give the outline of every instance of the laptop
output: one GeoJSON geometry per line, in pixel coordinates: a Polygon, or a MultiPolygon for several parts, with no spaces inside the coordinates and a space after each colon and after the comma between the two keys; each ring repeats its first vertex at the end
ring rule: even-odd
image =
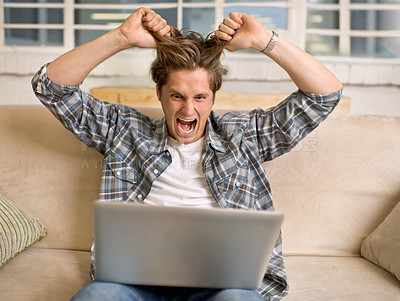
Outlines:
{"type": "Polygon", "coordinates": [[[211,288],[229,288],[256,289],[260,286],[281,226],[283,215],[277,212],[255,211],[215,208],[169,207],[140,204],[96,201],[93,205],[94,225],[96,280],[129,284],[142,285],[211,288]]]}

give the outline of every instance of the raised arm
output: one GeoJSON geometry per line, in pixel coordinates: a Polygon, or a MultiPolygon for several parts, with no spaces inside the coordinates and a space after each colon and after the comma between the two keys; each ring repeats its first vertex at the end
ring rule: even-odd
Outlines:
{"type": "Polygon", "coordinates": [[[102,36],[78,47],[64,54],[47,66],[47,75],[54,83],[65,85],[76,85],[82,82],[95,67],[113,55],[121,51],[132,47],[149,48],[154,48],[156,44],[152,34],[165,35],[170,32],[170,28],[166,21],[152,10],[144,8],[141,8],[136,11],[119,27],[108,32],[102,36]]]}
{"type": "MultiPolygon", "coordinates": [[[[313,57],[280,37],[274,48],[268,55],[273,60],[277,63],[287,72],[299,89],[305,92],[321,94],[328,94],[342,89],[343,85],[332,73],[317,60],[313,57]]],[[[215,33],[217,37],[223,40],[229,41],[226,47],[227,50],[234,51],[251,48],[262,51],[267,47],[273,35],[272,31],[264,27],[258,20],[251,16],[238,12],[233,12],[220,24],[219,28],[215,33]]]]}

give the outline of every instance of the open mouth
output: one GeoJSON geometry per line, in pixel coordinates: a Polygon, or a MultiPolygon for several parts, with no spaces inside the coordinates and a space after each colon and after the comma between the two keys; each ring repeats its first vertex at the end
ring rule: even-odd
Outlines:
{"type": "Polygon", "coordinates": [[[193,132],[196,126],[197,122],[197,120],[195,119],[185,119],[177,118],[177,122],[179,130],[184,134],[189,134],[193,132]]]}

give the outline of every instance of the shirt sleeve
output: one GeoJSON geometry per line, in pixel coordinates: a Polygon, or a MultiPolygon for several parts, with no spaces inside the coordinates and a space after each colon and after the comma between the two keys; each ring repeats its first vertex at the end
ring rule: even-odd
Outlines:
{"type": "Polygon", "coordinates": [[[107,142],[107,137],[111,136],[115,117],[115,110],[113,105],[100,101],[80,89],[80,85],[74,86],[70,86],[60,85],[53,82],[47,77],[47,64],[36,73],[32,80],[32,87],[34,92],[37,97],[65,127],[69,130],[79,139],[88,146],[93,148],[104,154],[107,142]]]}
{"type": "Polygon", "coordinates": [[[258,109],[251,112],[250,116],[258,146],[262,158],[265,161],[271,160],[289,151],[294,147],[308,134],[312,131],[331,113],[338,103],[342,94],[342,89],[336,92],[328,94],[317,94],[309,93],[299,90],[289,96],[283,101],[276,106],[268,110],[264,110],[258,109]]]}
{"type": "Polygon", "coordinates": [[[289,286],[288,282],[282,254],[282,237],[280,232],[276,244],[272,251],[272,255],[270,261],[266,270],[262,284],[258,291],[264,299],[270,301],[275,300],[279,300],[284,297],[288,294],[289,286]]]}

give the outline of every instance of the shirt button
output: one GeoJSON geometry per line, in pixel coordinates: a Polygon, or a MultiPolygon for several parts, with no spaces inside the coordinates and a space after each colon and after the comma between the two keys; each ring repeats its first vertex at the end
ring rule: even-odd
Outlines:
{"type": "Polygon", "coordinates": [[[122,175],[121,174],[121,171],[117,171],[116,174],[118,176],[122,175]]]}
{"type": "Polygon", "coordinates": [[[236,181],[235,183],[236,187],[238,187],[242,184],[241,183],[240,181],[236,181]]]}
{"type": "Polygon", "coordinates": [[[140,194],[136,197],[140,200],[142,200],[143,197],[142,194],[140,194]]]}
{"type": "Polygon", "coordinates": [[[156,168],[154,171],[155,176],[156,175],[160,174],[159,173],[159,172],[156,168]]]}

